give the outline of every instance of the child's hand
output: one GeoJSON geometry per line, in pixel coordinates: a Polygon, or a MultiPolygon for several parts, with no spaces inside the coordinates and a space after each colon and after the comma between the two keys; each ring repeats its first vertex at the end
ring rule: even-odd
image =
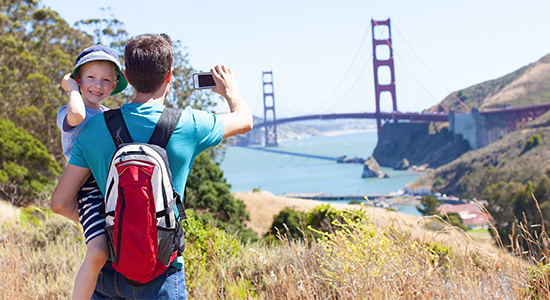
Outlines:
{"type": "Polygon", "coordinates": [[[72,73],[69,73],[65,75],[62,80],[61,85],[64,90],[68,92],[74,90],[78,90],[78,83],[71,77],[72,73]]]}
{"type": "Polygon", "coordinates": [[[239,97],[238,85],[235,77],[231,69],[223,65],[218,65],[211,69],[212,75],[217,87],[212,89],[212,91],[217,93],[224,97],[224,98],[229,99],[233,97],[239,97]]]}

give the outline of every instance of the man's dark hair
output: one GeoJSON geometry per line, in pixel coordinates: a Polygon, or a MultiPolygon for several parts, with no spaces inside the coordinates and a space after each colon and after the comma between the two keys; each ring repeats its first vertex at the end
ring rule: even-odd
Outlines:
{"type": "Polygon", "coordinates": [[[157,91],[165,81],[168,73],[172,69],[174,58],[174,51],[172,42],[169,36],[165,34],[144,34],[132,38],[126,43],[124,56],[126,71],[126,75],[127,79],[137,92],[142,93],[151,93],[157,91]]]}

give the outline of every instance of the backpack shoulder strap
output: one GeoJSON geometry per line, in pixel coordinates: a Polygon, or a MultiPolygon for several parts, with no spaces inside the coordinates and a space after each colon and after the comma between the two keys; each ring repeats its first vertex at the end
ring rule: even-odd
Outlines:
{"type": "Polygon", "coordinates": [[[129,143],[133,142],[121,112],[120,109],[107,110],[109,111],[104,112],[104,118],[112,138],[114,142],[117,147],[123,143],[129,143]]]}
{"type": "Polygon", "coordinates": [[[165,107],[148,143],[160,146],[160,147],[165,148],[173,133],[178,123],[182,113],[182,110],[178,108],[171,108],[165,107]]]}

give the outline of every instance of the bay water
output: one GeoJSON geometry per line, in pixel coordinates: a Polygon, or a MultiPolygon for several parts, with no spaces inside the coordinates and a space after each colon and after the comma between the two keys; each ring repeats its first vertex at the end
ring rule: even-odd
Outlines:
{"type": "MultiPolygon", "coordinates": [[[[389,174],[390,178],[361,178],[363,164],[344,164],[322,159],[262,151],[249,147],[239,147],[231,146],[226,149],[225,156],[220,166],[233,192],[244,191],[250,191],[255,188],[268,191],[277,195],[288,193],[323,193],[327,195],[361,195],[386,194],[402,189],[404,185],[415,180],[419,176],[405,171],[396,171],[390,168],[382,168],[383,172],[389,174]]],[[[377,131],[366,131],[352,133],[328,136],[316,136],[300,139],[280,141],[278,147],[269,147],[268,150],[274,150],[335,158],[346,154],[347,158],[360,157],[365,159],[372,155],[377,142],[377,131]]]]}

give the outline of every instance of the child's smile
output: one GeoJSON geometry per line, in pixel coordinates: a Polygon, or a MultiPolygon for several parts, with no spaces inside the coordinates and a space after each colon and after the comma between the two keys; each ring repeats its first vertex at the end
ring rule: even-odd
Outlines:
{"type": "Polygon", "coordinates": [[[93,61],[82,66],[79,76],[79,84],[83,100],[86,106],[91,108],[98,109],[101,102],[107,98],[114,89],[117,83],[116,78],[116,71],[111,62],[101,61],[93,61]]]}

